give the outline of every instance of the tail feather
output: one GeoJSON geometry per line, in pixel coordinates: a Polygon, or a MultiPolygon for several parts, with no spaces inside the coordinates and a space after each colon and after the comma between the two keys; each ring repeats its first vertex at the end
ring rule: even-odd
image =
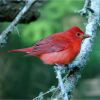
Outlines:
{"type": "Polygon", "coordinates": [[[20,52],[31,53],[33,49],[33,47],[29,47],[29,48],[18,49],[7,51],[13,53],[20,52]]]}

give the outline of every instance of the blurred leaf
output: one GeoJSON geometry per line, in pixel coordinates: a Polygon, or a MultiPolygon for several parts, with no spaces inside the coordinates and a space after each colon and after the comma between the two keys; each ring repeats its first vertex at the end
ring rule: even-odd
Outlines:
{"type": "Polygon", "coordinates": [[[39,21],[32,23],[27,26],[26,25],[21,35],[22,41],[25,43],[29,44],[33,44],[34,42],[39,40],[45,37],[46,37],[52,33],[54,33],[56,28],[58,27],[55,25],[54,24],[56,23],[52,23],[48,21],[40,20],[39,21]]]}

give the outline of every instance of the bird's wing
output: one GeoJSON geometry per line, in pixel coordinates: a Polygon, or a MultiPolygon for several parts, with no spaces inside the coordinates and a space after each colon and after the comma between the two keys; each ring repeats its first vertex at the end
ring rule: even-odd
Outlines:
{"type": "Polygon", "coordinates": [[[36,55],[37,56],[43,54],[54,52],[58,52],[66,49],[70,46],[71,43],[70,42],[64,35],[60,34],[55,34],[51,36],[49,36],[49,37],[42,40],[37,43],[34,47],[32,52],[31,53],[32,55],[36,55]]]}

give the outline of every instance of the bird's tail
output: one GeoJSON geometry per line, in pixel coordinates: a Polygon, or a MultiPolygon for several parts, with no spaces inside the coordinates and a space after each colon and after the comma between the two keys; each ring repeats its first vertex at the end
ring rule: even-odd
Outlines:
{"type": "Polygon", "coordinates": [[[28,48],[18,49],[7,51],[13,53],[20,52],[31,53],[34,47],[30,47],[28,48]]]}

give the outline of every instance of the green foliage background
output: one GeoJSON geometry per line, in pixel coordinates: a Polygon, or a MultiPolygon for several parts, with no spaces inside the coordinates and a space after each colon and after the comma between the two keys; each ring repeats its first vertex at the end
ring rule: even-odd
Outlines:
{"type": "MultiPolygon", "coordinates": [[[[43,64],[38,58],[34,57],[27,57],[23,55],[26,55],[21,53],[11,54],[6,51],[13,49],[20,48],[22,48],[32,46],[35,42],[50,35],[51,34],[62,31],[68,29],[73,26],[78,26],[82,28],[84,31],[85,27],[86,19],[80,16],[79,14],[75,13],[77,11],[81,9],[83,5],[83,0],[49,0],[49,2],[44,5],[40,10],[41,11],[41,15],[39,19],[37,21],[29,23],[30,24],[21,24],[17,26],[18,29],[20,34],[18,35],[16,30],[15,28],[13,32],[9,37],[9,38],[8,42],[4,48],[1,48],[0,57],[0,98],[5,99],[31,99],[36,96],[42,91],[43,92],[47,91],[52,85],[57,85],[57,80],[56,80],[54,71],[52,66],[46,65],[43,64]]],[[[85,70],[83,71],[82,78],[79,83],[75,93],[75,97],[77,98],[85,97],[85,96],[82,89],[80,88],[83,87],[84,89],[84,85],[80,85],[87,79],[91,79],[92,80],[93,78],[98,79],[97,77],[100,77],[100,72],[99,74],[100,66],[100,55],[99,50],[100,52],[100,46],[97,44],[100,42],[99,38],[100,34],[97,34],[98,36],[96,37],[94,45],[93,50],[90,55],[90,58],[87,65],[86,66],[85,70]]],[[[0,31],[2,32],[9,23],[0,23],[0,31]]],[[[99,29],[98,32],[99,33],[99,29]]]]}

